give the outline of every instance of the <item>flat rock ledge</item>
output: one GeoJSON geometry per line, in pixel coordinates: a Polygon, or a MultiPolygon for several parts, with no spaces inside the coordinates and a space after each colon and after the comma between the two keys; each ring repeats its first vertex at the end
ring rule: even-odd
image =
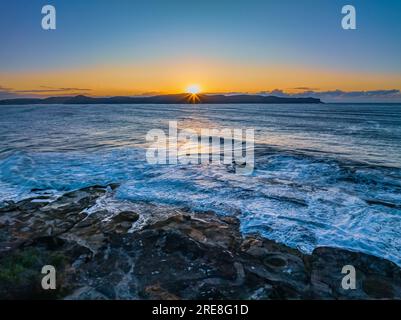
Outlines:
{"type": "MultiPolygon", "coordinates": [[[[117,186],[94,186],[65,194],[53,201],[43,196],[12,203],[0,209],[0,299],[266,299],[401,299],[401,269],[392,262],[365,254],[341,249],[325,247],[318,248],[309,256],[297,250],[256,235],[242,236],[239,230],[239,222],[236,218],[218,216],[213,213],[193,213],[177,209],[161,220],[150,223],[138,229],[132,228],[141,216],[137,212],[123,211],[111,214],[102,210],[88,214],[86,209],[95,206],[97,200],[117,186]],[[43,290],[41,286],[41,270],[44,265],[54,265],[57,271],[57,290],[43,290]],[[342,289],[342,267],[350,264],[356,268],[356,289],[342,289]]],[[[151,215],[155,205],[143,204],[146,214],[151,215]]]]}

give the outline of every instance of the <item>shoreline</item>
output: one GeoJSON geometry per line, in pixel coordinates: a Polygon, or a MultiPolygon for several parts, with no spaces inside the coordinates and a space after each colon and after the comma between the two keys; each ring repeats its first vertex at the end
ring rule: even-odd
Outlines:
{"type": "MultiPolygon", "coordinates": [[[[161,220],[149,220],[138,228],[132,227],[142,219],[143,212],[150,216],[154,210],[166,210],[153,205],[143,204],[145,210],[140,214],[133,211],[124,211],[113,213],[94,210],[89,216],[85,210],[95,206],[98,200],[107,193],[107,187],[93,186],[67,193],[52,202],[44,196],[28,199],[0,208],[0,230],[2,235],[0,241],[0,297],[6,299],[235,299],[401,299],[401,268],[387,260],[362,253],[336,248],[318,247],[309,255],[271,240],[255,235],[242,235],[239,230],[239,222],[236,218],[219,216],[212,212],[196,213],[171,208],[161,220]],[[52,263],[57,269],[58,290],[43,291],[40,286],[41,266],[52,263]],[[341,272],[343,265],[353,265],[356,269],[356,290],[343,290],[340,282],[344,276],[341,272]]],[[[117,185],[109,185],[108,189],[115,189],[117,185]]]]}

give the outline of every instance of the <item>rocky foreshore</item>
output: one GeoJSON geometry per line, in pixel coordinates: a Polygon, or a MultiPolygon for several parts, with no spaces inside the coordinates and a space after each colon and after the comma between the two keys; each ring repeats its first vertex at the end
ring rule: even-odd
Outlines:
{"type": "Polygon", "coordinates": [[[65,194],[55,200],[46,195],[8,204],[0,210],[0,299],[7,299],[335,299],[401,299],[401,269],[392,262],[366,254],[328,247],[318,248],[310,255],[255,235],[242,236],[239,230],[239,223],[236,218],[218,216],[213,213],[193,213],[184,210],[170,209],[162,219],[148,219],[154,212],[161,209],[156,206],[143,203],[141,213],[130,210],[110,212],[96,204],[117,186],[95,186],[65,194]],[[44,265],[54,265],[57,271],[57,290],[43,290],[41,286],[41,270],[44,265]],[[356,270],[356,290],[343,290],[341,284],[344,276],[341,272],[344,265],[353,265],[356,270]]]}

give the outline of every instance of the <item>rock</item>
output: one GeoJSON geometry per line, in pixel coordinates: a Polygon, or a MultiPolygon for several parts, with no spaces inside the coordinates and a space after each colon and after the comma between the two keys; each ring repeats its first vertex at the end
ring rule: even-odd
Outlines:
{"type": "Polygon", "coordinates": [[[255,235],[243,236],[239,230],[239,221],[232,217],[221,217],[211,212],[194,214],[187,210],[175,209],[161,220],[155,220],[155,210],[161,211],[160,207],[139,203],[141,215],[132,211],[110,212],[103,210],[87,213],[87,208],[95,205],[98,199],[117,186],[103,187],[96,186],[68,193],[54,201],[29,199],[16,203],[12,203],[0,210],[0,298],[7,299],[23,298],[78,299],[164,299],[168,300],[185,299],[401,299],[401,269],[392,262],[365,254],[334,248],[318,248],[309,256],[295,249],[255,235]],[[41,267],[46,264],[55,265],[57,270],[57,291],[43,291],[40,286],[41,267]],[[344,265],[353,265],[356,269],[356,290],[344,290],[341,285],[344,276],[341,272],[344,265]],[[153,216],[149,224],[143,225],[142,215],[153,216]],[[140,229],[136,224],[141,220],[140,229]]]}
{"type": "Polygon", "coordinates": [[[32,239],[43,236],[59,236],[87,217],[83,211],[89,207],[94,205],[99,197],[106,193],[106,188],[98,187],[89,187],[77,191],[69,192],[52,202],[36,202],[37,198],[27,199],[15,204],[14,203],[7,207],[2,208],[0,220],[2,226],[1,230],[5,233],[5,238],[0,245],[0,254],[32,239]]]}
{"type": "Polygon", "coordinates": [[[377,257],[358,252],[353,252],[343,249],[322,247],[314,250],[311,257],[311,278],[313,295],[316,297],[344,299],[400,299],[401,295],[401,270],[398,266],[391,262],[377,257]],[[341,272],[344,265],[350,265],[356,268],[356,290],[344,290],[341,285],[341,281],[344,276],[341,272]]]}
{"type": "Polygon", "coordinates": [[[90,254],[83,248],[54,237],[44,237],[42,238],[37,238],[28,245],[22,245],[6,255],[0,255],[0,297],[3,299],[56,299],[64,297],[70,289],[70,280],[74,275],[74,271],[71,265],[78,257],[90,254]],[[51,265],[55,267],[57,271],[57,290],[43,290],[41,286],[41,280],[43,276],[40,271],[44,265],[51,265]]]}
{"type": "Polygon", "coordinates": [[[235,219],[221,219],[213,214],[197,214],[194,218],[187,215],[178,215],[155,224],[138,233],[134,236],[139,239],[142,247],[135,249],[137,255],[135,265],[135,272],[138,276],[139,296],[146,299],[146,287],[156,285],[176,297],[187,299],[234,299],[254,297],[256,291],[260,299],[263,292],[267,295],[262,298],[300,298],[307,295],[308,277],[303,260],[303,255],[297,251],[267,240],[253,237],[243,239],[239,231],[239,222],[235,219]]]}
{"type": "Polygon", "coordinates": [[[176,296],[161,288],[159,284],[155,284],[157,285],[152,285],[145,288],[144,290],[146,295],[148,299],[155,300],[178,300],[180,299],[176,296]]]}

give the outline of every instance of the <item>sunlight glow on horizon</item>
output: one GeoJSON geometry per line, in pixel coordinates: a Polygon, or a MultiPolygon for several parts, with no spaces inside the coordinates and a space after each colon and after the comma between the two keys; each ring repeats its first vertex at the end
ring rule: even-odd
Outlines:
{"type": "Polygon", "coordinates": [[[186,89],[186,93],[189,93],[195,95],[200,93],[201,91],[201,90],[200,86],[196,84],[193,84],[189,86],[186,89]]]}
{"type": "Polygon", "coordinates": [[[57,69],[17,72],[0,72],[0,79],[8,79],[0,84],[4,88],[3,92],[8,90],[10,94],[17,97],[28,96],[39,97],[63,95],[83,94],[91,96],[125,96],[187,93],[191,94],[208,93],[242,93],[257,94],[278,89],[291,93],[298,93],[303,90],[325,91],[338,89],[347,91],[370,90],[401,89],[401,75],[397,73],[357,72],[353,70],[346,70],[308,66],[269,64],[261,65],[257,63],[237,64],[227,61],[208,59],[198,59],[195,65],[192,59],[188,60],[164,59],[145,63],[97,65],[80,68],[57,69]],[[192,84],[189,79],[197,79],[192,84]]]}

